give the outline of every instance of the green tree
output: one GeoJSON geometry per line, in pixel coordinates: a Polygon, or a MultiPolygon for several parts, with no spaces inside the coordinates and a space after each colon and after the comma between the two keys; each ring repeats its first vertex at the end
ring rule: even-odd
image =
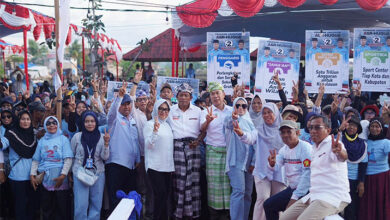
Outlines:
{"type": "Polygon", "coordinates": [[[125,77],[134,77],[134,74],[136,70],[136,67],[137,63],[140,67],[141,65],[141,63],[137,62],[135,63],[136,65],[132,65],[132,61],[127,61],[122,59],[119,64],[120,67],[122,67],[122,75],[125,77]],[[126,71],[129,74],[125,74],[126,71]]]}
{"type": "MultiPolygon", "coordinates": [[[[78,40],[75,40],[70,46],[66,48],[66,55],[72,58],[77,60],[77,62],[78,66],[82,66],[82,45],[78,43],[78,40]]],[[[88,55],[85,56],[86,65],[90,64],[90,59],[88,55]]]]}
{"type": "Polygon", "coordinates": [[[28,53],[33,56],[32,57],[31,62],[36,63],[34,64],[39,64],[43,65],[44,63],[44,59],[46,58],[48,51],[46,44],[40,45],[36,42],[35,41],[30,39],[29,41],[28,39],[28,53]]]}

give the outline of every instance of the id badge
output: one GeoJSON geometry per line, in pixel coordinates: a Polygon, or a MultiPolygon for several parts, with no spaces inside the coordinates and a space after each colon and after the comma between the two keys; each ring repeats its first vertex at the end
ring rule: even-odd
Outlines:
{"type": "Polygon", "coordinates": [[[86,168],[88,169],[92,169],[93,167],[93,159],[91,158],[87,158],[86,163],[86,168]]]}

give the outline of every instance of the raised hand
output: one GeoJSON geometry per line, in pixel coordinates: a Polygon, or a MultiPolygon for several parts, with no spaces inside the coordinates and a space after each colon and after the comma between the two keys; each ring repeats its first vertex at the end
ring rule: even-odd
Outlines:
{"type": "Polygon", "coordinates": [[[234,120],[238,120],[239,116],[237,110],[238,109],[235,109],[232,114],[232,119],[234,120]]]}
{"type": "Polygon", "coordinates": [[[153,132],[156,133],[158,132],[160,125],[159,120],[158,122],[158,117],[157,115],[154,119],[154,127],[153,132]]]}
{"type": "Polygon", "coordinates": [[[321,83],[319,89],[318,88],[318,93],[323,95],[325,92],[325,87],[324,83],[321,83]]]}
{"type": "Polygon", "coordinates": [[[123,82],[122,86],[119,90],[119,93],[118,94],[120,98],[123,98],[126,93],[126,91],[128,83],[124,81],[123,82]]]}
{"type": "Polygon", "coordinates": [[[281,85],[281,82],[280,81],[278,72],[277,72],[275,69],[274,74],[272,78],[275,82],[276,83],[279,85],[281,85]]]}
{"type": "Polygon", "coordinates": [[[342,123],[339,128],[340,131],[344,131],[347,127],[350,119],[352,118],[350,117],[347,118],[349,119],[345,119],[345,115],[343,115],[343,119],[342,123]]]}
{"type": "Polygon", "coordinates": [[[332,114],[335,114],[338,108],[340,102],[339,102],[338,98],[339,94],[334,94],[333,97],[333,101],[331,105],[331,110],[332,114]]]}
{"type": "Polygon", "coordinates": [[[143,68],[140,68],[135,74],[133,81],[136,83],[139,83],[140,82],[142,78],[143,68]]]}
{"type": "Polygon", "coordinates": [[[390,113],[389,108],[389,106],[387,102],[384,102],[384,106],[382,108],[382,115],[385,115],[390,113]]]}
{"type": "Polygon", "coordinates": [[[361,96],[361,84],[359,80],[357,83],[356,96],[361,96]]]}
{"type": "Polygon", "coordinates": [[[269,165],[272,167],[274,167],[276,163],[276,154],[277,154],[275,149],[269,151],[270,153],[270,154],[268,158],[269,165]]]}
{"type": "Polygon", "coordinates": [[[76,108],[76,97],[72,95],[71,97],[70,95],[70,101],[69,105],[70,109],[71,112],[75,112],[76,108]]]}
{"type": "Polygon", "coordinates": [[[109,142],[110,138],[110,136],[105,127],[104,133],[103,140],[104,138],[104,143],[105,147],[108,147],[109,142]]]}
{"type": "Polygon", "coordinates": [[[298,97],[299,87],[298,88],[299,84],[297,82],[296,84],[294,80],[292,81],[293,83],[292,91],[293,95],[298,97]]]}
{"type": "Polygon", "coordinates": [[[340,136],[341,138],[341,133],[339,132],[337,136],[337,138],[335,141],[334,136],[333,134],[332,137],[332,152],[336,154],[337,155],[341,152],[342,148],[342,146],[340,142],[339,143],[340,136]]]}
{"type": "Polygon", "coordinates": [[[238,121],[234,121],[232,122],[233,124],[233,130],[237,135],[241,137],[241,136],[245,135],[244,134],[239,125],[238,121]]]}
{"type": "Polygon", "coordinates": [[[26,100],[30,97],[30,93],[29,89],[26,89],[26,90],[23,95],[23,98],[26,100]]]}
{"type": "Polygon", "coordinates": [[[81,91],[82,91],[84,79],[80,79],[78,83],[78,90],[81,91]]]}
{"type": "Polygon", "coordinates": [[[206,106],[206,107],[208,114],[206,116],[206,121],[209,123],[214,120],[217,116],[213,115],[213,110],[211,106],[210,109],[206,106]]]}

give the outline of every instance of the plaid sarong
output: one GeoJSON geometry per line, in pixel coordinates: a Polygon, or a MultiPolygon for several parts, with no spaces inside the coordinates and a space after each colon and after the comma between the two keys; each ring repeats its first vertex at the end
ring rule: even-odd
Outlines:
{"type": "Polygon", "coordinates": [[[200,177],[200,171],[201,157],[199,148],[191,149],[189,147],[189,142],[185,142],[174,140],[174,157],[175,171],[173,177],[175,208],[174,215],[178,218],[182,218],[185,216],[195,218],[200,217],[201,211],[201,200],[200,177]]]}
{"type": "Polygon", "coordinates": [[[221,210],[225,209],[229,209],[230,205],[231,188],[229,179],[225,172],[226,156],[226,147],[215,147],[207,144],[206,155],[206,168],[208,200],[208,206],[214,209],[221,210]]]}

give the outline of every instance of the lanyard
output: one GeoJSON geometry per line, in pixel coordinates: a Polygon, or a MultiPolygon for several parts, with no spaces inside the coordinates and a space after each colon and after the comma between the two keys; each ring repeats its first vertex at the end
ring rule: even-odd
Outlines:
{"type": "Polygon", "coordinates": [[[91,158],[92,153],[93,149],[91,151],[90,149],[88,145],[87,144],[88,158],[91,158]]]}

